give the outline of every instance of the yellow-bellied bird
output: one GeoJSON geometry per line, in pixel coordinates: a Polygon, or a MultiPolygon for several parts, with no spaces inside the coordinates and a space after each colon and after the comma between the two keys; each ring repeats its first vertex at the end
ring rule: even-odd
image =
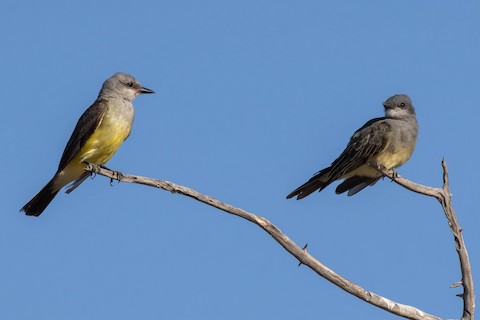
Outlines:
{"type": "Polygon", "coordinates": [[[130,134],[134,118],[134,109],[132,102],[137,96],[143,93],[155,93],[151,89],[144,88],[133,76],[123,73],[116,73],[104,82],[97,99],[81,116],[66,146],[60,161],[58,169],[53,178],[20,210],[31,216],[39,216],[62,188],[68,184],[72,183],[66,192],[70,193],[84,181],[91,173],[85,171],[86,163],[92,163],[98,165],[104,165],[115,153],[123,142],[130,134]]]}

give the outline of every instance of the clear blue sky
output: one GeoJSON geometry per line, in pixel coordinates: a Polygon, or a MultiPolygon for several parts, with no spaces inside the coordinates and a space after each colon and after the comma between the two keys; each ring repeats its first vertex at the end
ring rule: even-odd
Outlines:
{"type": "Polygon", "coordinates": [[[51,178],[78,117],[93,102],[103,81],[117,71],[129,72],[158,94],[138,97],[133,132],[107,166],[120,171],[174,181],[268,218],[300,245],[309,244],[309,252],[332,269],[369,290],[446,318],[461,317],[462,300],[454,296],[462,291],[448,287],[461,278],[452,235],[437,201],[407,191],[386,180],[352,197],[334,195],[334,185],[301,201],[285,200],[286,194],[327,165],[342,151],[353,132],[371,118],[383,115],[382,101],[396,93],[409,93],[417,110],[421,133],[413,157],[398,172],[405,177],[430,186],[441,186],[441,158],[445,157],[449,166],[454,204],[468,247],[476,279],[480,278],[480,219],[478,215],[478,168],[478,122],[480,4],[475,1],[236,1],[3,1],[0,12],[1,63],[3,180],[0,222],[0,319],[51,319],[397,319],[392,315],[372,307],[338,289],[297,262],[270,237],[254,225],[184,197],[146,187],[123,183],[110,187],[108,179],[99,176],[86,182],[69,196],[61,192],[39,219],[24,216],[17,211],[51,178]]]}

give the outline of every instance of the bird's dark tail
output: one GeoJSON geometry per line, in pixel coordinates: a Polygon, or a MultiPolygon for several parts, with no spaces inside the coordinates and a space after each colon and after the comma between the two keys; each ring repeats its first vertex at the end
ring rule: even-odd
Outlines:
{"type": "Polygon", "coordinates": [[[374,185],[380,178],[380,177],[374,178],[376,177],[372,177],[355,176],[350,178],[346,179],[336,188],[335,192],[338,194],[344,193],[344,192],[348,191],[348,196],[351,196],[357,193],[365,188],[365,187],[374,185]]]}
{"type": "Polygon", "coordinates": [[[59,190],[54,191],[53,186],[54,188],[54,181],[55,177],[47,183],[42,189],[42,190],[35,195],[20,211],[26,212],[26,215],[33,216],[39,216],[45,209],[57,194],[59,190]]]}
{"type": "Polygon", "coordinates": [[[327,187],[332,181],[328,180],[328,175],[331,170],[331,166],[322,170],[315,174],[312,178],[302,185],[293,191],[288,195],[287,194],[287,199],[297,196],[297,201],[309,195],[314,192],[318,189],[320,191],[327,187]]]}

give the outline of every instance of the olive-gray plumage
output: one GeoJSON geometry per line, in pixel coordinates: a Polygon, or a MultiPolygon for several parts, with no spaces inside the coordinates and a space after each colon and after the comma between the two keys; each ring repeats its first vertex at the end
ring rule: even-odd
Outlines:
{"type": "Polygon", "coordinates": [[[370,185],[375,184],[382,176],[375,167],[380,167],[388,170],[396,168],[408,161],[412,154],[416,144],[418,133],[418,125],[414,108],[409,97],[404,94],[397,94],[384,101],[385,117],[376,118],[369,121],[354,133],[344,151],[331,165],[315,174],[312,178],[289,194],[286,199],[297,196],[297,200],[302,199],[317,190],[321,191],[336,180],[345,179],[336,189],[337,195],[347,191],[349,196],[353,195],[370,185]]]}

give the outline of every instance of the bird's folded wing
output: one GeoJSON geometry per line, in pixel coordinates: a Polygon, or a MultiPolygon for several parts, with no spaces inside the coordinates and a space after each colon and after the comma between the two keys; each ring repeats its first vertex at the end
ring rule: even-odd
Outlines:
{"type": "Polygon", "coordinates": [[[63,170],[82,148],[93,133],[99,126],[108,107],[108,101],[101,99],[94,102],[83,114],[80,118],[66,146],[59,164],[58,172],[59,171],[63,170]]]}
{"type": "Polygon", "coordinates": [[[344,151],[342,153],[332,164],[328,182],[329,181],[334,181],[343,177],[354,170],[367,163],[373,158],[385,150],[388,146],[391,140],[391,133],[392,135],[391,125],[383,118],[377,118],[368,122],[361,128],[355,132],[344,151]]]}

